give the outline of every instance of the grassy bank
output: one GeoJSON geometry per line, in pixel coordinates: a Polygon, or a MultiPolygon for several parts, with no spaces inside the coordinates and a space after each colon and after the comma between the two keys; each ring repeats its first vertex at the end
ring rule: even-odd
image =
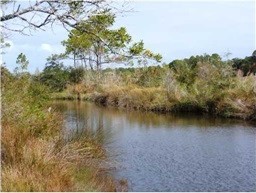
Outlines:
{"type": "Polygon", "coordinates": [[[62,135],[62,118],[60,114],[49,108],[48,103],[49,96],[47,88],[39,83],[33,82],[31,78],[25,74],[14,75],[2,70],[1,74],[2,108],[1,165],[2,163],[1,183],[2,191],[100,191],[113,191],[117,190],[118,184],[108,173],[107,169],[103,167],[106,156],[105,151],[101,144],[96,138],[89,134],[83,135],[78,138],[69,140],[64,139],[62,135]]]}
{"type": "Polygon", "coordinates": [[[79,85],[80,91],[77,85],[71,86],[61,93],[56,93],[51,96],[56,99],[76,99],[79,93],[80,99],[92,101],[103,105],[131,109],[152,111],[171,112],[187,112],[204,113],[216,116],[244,119],[254,121],[256,120],[256,76],[252,75],[248,76],[240,76],[227,64],[221,67],[207,63],[199,63],[195,69],[189,69],[187,73],[183,73],[185,69],[179,71],[166,68],[159,68],[156,77],[148,73],[149,69],[138,70],[129,74],[117,73],[103,73],[100,81],[96,86],[93,81],[88,79],[79,85]],[[138,73],[144,73],[144,76],[138,73]],[[130,77],[129,81],[126,77],[130,77]],[[137,77],[143,77],[140,79],[137,77]]]}

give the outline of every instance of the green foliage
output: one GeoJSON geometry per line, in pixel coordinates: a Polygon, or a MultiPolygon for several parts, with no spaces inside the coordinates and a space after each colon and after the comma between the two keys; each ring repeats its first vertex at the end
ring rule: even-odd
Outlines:
{"type": "Polygon", "coordinates": [[[134,59],[136,58],[139,65],[142,64],[144,64],[146,66],[150,60],[154,60],[152,61],[160,63],[162,59],[162,56],[159,54],[155,54],[151,51],[147,49],[144,48],[144,44],[143,41],[139,41],[141,42],[134,43],[129,49],[129,53],[131,56],[132,62],[131,60],[132,65],[134,63],[134,59]]]}
{"type": "Polygon", "coordinates": [[[161,86],[164,77],[166,72],[165,73],[165,69],[160,67],[161,66],[149,66],[151,67],[143,68],[137,68],[135,72],[134,77],[133,79],[136,80],[132,83],[138,84],[137,85],[145,87],[156,87],[161,86]]]}
{"type": "Polygon", "coordinates": [[[109,29],[113,24],[115,19],[115,15],[108,11],[103,11],[97,13],[93,16],[83,22],[82,21],[76,29],[72,30],[67,41],[63,41],[63,45],[66,46],[66,54],[73,54],[75,58],[89,61],[90,68],[100,69],[103,63],[108,63],[112,61],[120,60],[114,53],[118,50],[124,48],[131,38],[127,33],[125,28],[120,28],[116,30],[109,29]]]}
{"type": "Polygon", "coordinates": [[[70,67],[69,70],[69,81],[72,83],[76,84],[80,83],[83,79],[85,74],[85,72],[84,68],[80,67],[78,68],[74,68],[70,67]]]}
{"type": "Polygon", "coordinates": [[[130,53],[133,55],[139,55],[144,49],[144,45],[143,41],[139,41],[141,42],[134,43],[130,48],[130,53]]]}
{"type": "Polygon", "coordinates": [[[21,65],[21,69],[27,69],[27,67],[29,63],[26,57],[23,53],[20,53],[17,58],[16,63],[21,65]]]}
{"type": "Polygon", "coordinates": [[[11,73],[6,67],[2,66],[1,67],[1,83],[3,84],[7,81],[11,81],[14,77],[11,73]]]}
{"type": "Polygon", "coordinates": [[[27,70],[27,69],[29,62],[27,59],[25,54],[21,53],[20,53],[17,58],[16,61],[17,64],[21,66],[15,68],[14,71],[16,74],[22,73],[27,70]]]}
{"type": "Polygon", "coordinates": [[[50,97],[50,91],[48,87],[47,87],[43,84],[39,82],[35,81],[33,81],[29,86],[27,91],[29,95],[30,97],[31,95],[31,101],[30,99],[31,105],[42,107],[49,101],[50,97]]]}
{"type": "MultiPolygon", "coordinates": [[[[232,59],[233,67],[238,70],[238,69],[242,70],[244,76],[246,76],[250,71],[253,66],[254,63],[256,63],[255,56],[249,56],[251,57],[246,57],[243,59],[236,58],[232,59]]],[[[256,68],[252,69],[252,73],[256,74],[256,69],[254,69],[256,68]]]]}
{"type": "Polygon", "coordinates": [[[79,60],[84,63],[89,65],[91,69],[100,70],[103,64],[108,63],[119,63],[124,62],[131,63],[136,60],[140,63],[144,63],[150,60],[160,62],[163,57],[159,54],[155,54],[150,51],[145,49],[142,41],[135,43],[131,46],[131,36],[127,33],[126,28],[122,27],[117,29],[111,29],[115,21],[115,15],[108,10],[98,12],[93,16],[79,24],[78,27],[70,32],[68,39],[62,42],[66,49],[66,55],[74,54],[74,61],[79,60]]]}
{"type": "Polygon", "coordinates": [[[81,14],[83,10],[82,9],[83,5],[83,1],[68,1],[68,5],[70,10],[70,12],[72,15],[76,15],[81,14]]]}
{"type": "Polygon", "coordinates": [[[64,90],[68,84],[77,84],[81,83],[84,77],[85,73],[85,69],[82,67],[65,67],[63,63],[59,61],[61,58],[57,55],[53,55],[46,60],[48,61],[46,65],[46,66],[42,72],[42,73],[34,77],[34,79],[43,84],[49,87],[52,91],[56,92],[60,92],[64,90]]]}
{"type": "Polygon", "coordinates": [[[40,76],[40,81],[44,84],[48,86],[54,91],[61,91],[65,89],[69,79],[69,73],[67,69],[67,68],[64,67],[63,63],[61,63],[56,55],[53,55],[47,59],[48,61],[45,68],[40,76]]]}
{"type": "Polygon", "coordinates": [[[211,55],[205,54],[205,55],[198,56],[200,55],[194,56],[189,57],[191,58],[186,58],[183,60],[175,60],[170,63],[169,64],[169,68],[173,70],[175,78],[177,81],[185,85],[185,86],[189,86],[193,84],[196,78],[198,70],[198,64],[204,63],[207,64],[211,64],[209,65],[214,66],[217,68],[222,68],[225,64],[226,66],[225,62],[221,61],[221,57],[217,54],[213,54],[211,55]]]}
{"type": "Polygon", "coordinates": [[[169,64],[170,67],[174,72],[175,79],[179,82],[188,86],[192,84],[194,81],[196,74],[196,65],[193,64],[195,63],[187,63],[186,61],[182,60],[175,60],[169,64]]]}
{"type": "MultiPolygon", "coordinates": [[[[1,89],[3,96],[2,100],[3,114],[4,120],[7,122],[15,122],[23,124],[28,124],[29,126],[29,121],[28,116],[32,122],[30,124],[31,128],[26,128],[28,132],[35,132],[32,134],[40,134],[44,132],[48,133],[49,132],[44,130],[45,127],[43,122],[41,125],[34,125],[33,121],[32,121],[35,117],[40,118],[41,122],[45,117],[43,114],[42,109],[47,107],[49,96],[49,90],[43,85],[39,83],[34,81],[26,70],[27,64],[22,69],[22,73],[16,73],[12,74],[5,69],[2,73],[5,75],[2,78],[2,82],[1,89]]],[[[21,57],[19,58],[21,62],[26,62],[24,55],[20,55],[21,57]]]]}

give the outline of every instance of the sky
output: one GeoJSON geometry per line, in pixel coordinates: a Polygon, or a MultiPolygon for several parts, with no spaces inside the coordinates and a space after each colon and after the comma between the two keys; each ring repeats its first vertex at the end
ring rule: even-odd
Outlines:
{"type": "MultiPolygon", "coordinates": [[[[183,1],[131,1],[129,5],[134,11],[125,14],[125,16],[120,16],[116,18],[116,22],[114,28],[124,26],[135,41],[143,40],[145,47],[156,53],[160,53],[163,57],[163,62],[168,63],[175,59],[180,59],[189,57],[193,55],[197,55],[217,53],[224,58],[225,54],[230,51],[231,55],[230,58],[250,56],[256,48],[255,27],[255,1],[183,1]]],[[[19,53],[24,53],[27,57],[29,61],[29,71],[33,73],[38,69],[42,71],[45,66],[46,58],[52,54],[64,52],[65,48],[61,45],[61,41],[67,39],[68,32],[60,26],[55,26],[53,31],[50,27],[47,31],[41,31],[33,33],[33,36],[26,36],[13,33],[7,40],[11,45],[2,56],[2,60],[7,68],[12,70],[17,66],[16,59],[19,53]]]]}

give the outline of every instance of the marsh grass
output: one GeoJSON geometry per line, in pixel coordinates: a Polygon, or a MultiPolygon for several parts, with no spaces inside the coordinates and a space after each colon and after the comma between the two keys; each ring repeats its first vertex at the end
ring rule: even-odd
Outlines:
{"type": "Polygon", "coordinates": [[[178,73],[183,73],[182,69],[179,71],[169,70],[163,69],[162,73],[166,73],[160,86],[143,87],[133,83],[115,85],[111,84],[102,84],[97,87],[101,89],[96,89],[87,96],[92,101],[106,105],[116,106],[122,108],[134,109],[139,110],[160,111],[167,112],[171,111],[180,112],[190,112],[210,114],[214,116],[232,117],[252,120],[256,120],[256,106],[256,77],[253,75],[243,77],[237,76],[230,63],[221,63],[213,64],[209,62],[199,62],[195,68],[191,69],[193,72],[187,74],[184,80],[183,75],[178,73]]]}
{"type": "Polygon", "coordinates": [[[62,116],[53,110],[49,109],[47,89],[42,85],[36,84],[28,77],[20,76],[19,78],[15,77],[9,80],[5,79],[4,84],[1,85],[2,97],[2,118],[1,155],[2,174],[1,172],[1,185],[2,191],[103,191],[116,191],[116,183],[107,171],[103,171],[100,160],[105,160],[105,151],[101,144],[89,133],[73,140],[65,140],[62,135],[62,116]]]}
{"type": "MultiPolygon", "coordinates": [[[[81,99],[95,102],[107,106],[115,106],[121,108],[150,111],[171,112],[192,112],[202,114],[209,114],[213,116],[231,117],[252,120],[256,120],[256,91],[255,87],[256,81],[255,75],[245,76],[246,77],[238,76],[230,61],[224,62],[220,60],[204,60],[199,60],[196,64],[192,65],[186,62],[180,62],[173,68],[167,68],[166,66],[153,68],[152,67],[123,70],[123,72],[116,73],[116,70],[100,74],[101,79],[95,80],[93,73],[92,73],[84,79],[84,89],[81,94],[81,99]]],[[[54,94],[63,96],[55,98],[69,99],[76,98],[66,94],[54,94]]],[[[72,86],[67,91],[76,88],[72,86]]]]}

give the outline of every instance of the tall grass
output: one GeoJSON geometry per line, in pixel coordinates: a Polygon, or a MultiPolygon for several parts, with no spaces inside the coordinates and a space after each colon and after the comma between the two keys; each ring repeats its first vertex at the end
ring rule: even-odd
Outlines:
{"type": "Polygon", "coordinates": [[[232,79],[232,83],[229,88],[225,91],[225,95],[218,105],[218,107],[223,115],[227,116],[236,117],[240,117],[246,119],[252,120],[256,120],[256,76],[250,75],[252,76],[241,77],[237,76],[232,79]]]}
{"type": "Polygon", "coordinates": [[[136,85],[123,86],[119,86],[103,85],[101,89],[90,94],[89,99],[97,103],[104,104],[104,105],[117,106],[123,108],[141,110],[146,110],[159,111],[168,110],[168,103],[166,95],[166,93],[162,88],[158,87],[145,88],[136,86],[136,85]]]}
{"type": "Polygon", "coordinates": [[[61,115],[54,111],[49,109],[48,100],[47,88],[31,80],[28,76],[23,75],[12,77],[1,77],[3,81],[1,86],[2,100],[2,125],[1,150],[2,178],[1,183],[2,191],[116,191],[116,183],[99,164],[96,160],[101,160],[105,159],[105,152],[100,143],[89,135],[83,137],[77,140],[66,141],[62,135],[62,119],[61,115]]]}

